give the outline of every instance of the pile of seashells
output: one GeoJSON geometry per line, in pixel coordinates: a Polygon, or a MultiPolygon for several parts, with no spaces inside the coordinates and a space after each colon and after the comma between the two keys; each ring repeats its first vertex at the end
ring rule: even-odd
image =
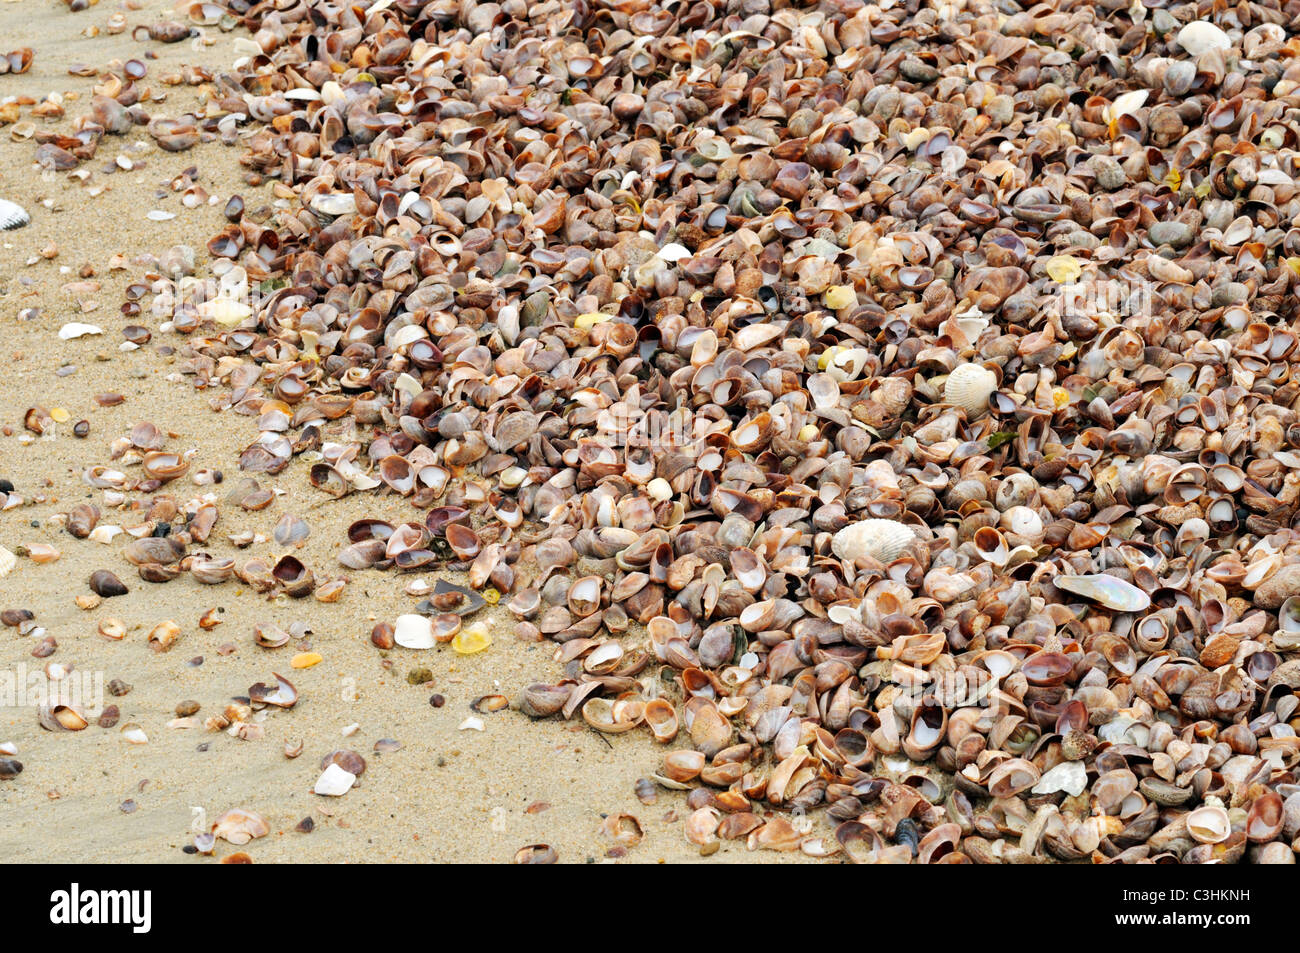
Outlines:
{"type": "Polygon", "coordinates": [[[261,50],[218,78],[221,111],[255,119],[240,136],[249,172],[274,179],[281,207],[258,223],[240,210],[210,245],[220,294],[203,301],[184,284],[164,293],[195,386],[226,385],[212,406],[255,417],[261,433],[239,460],[246,471],[276,474],[300,455],[323,494],[398,493],[413,504],[410,522],[359,521],[340,560],[349,569],[457,569],[516,616],[520,636],[555,640],[564,678],[524,689],[514,704],[530,716],[582,717],[599,732],[643,729],[671,748],[640,792],[689,787],[686,838],[879,862],[1291,862],[1300,823],[1300,560],[1300,423],[1296,409],[1300,40],[1278,3],[1059,2],[1041,4],[602,0],[390,0],[352,4],[279,0],[239,9],[261,50]],[[833,838],[798,819],[816,807],[835,824],[833,838]]]}

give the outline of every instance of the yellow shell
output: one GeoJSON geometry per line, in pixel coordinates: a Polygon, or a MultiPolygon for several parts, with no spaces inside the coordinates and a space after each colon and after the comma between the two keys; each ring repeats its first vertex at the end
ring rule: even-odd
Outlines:
{"type": "Polygon", "coordinates": [[[944,398],[947,403],[966,409],[968,419],[972,420],[984,414],[988,408],[988,399],[997,388],[997,378],[994,372],[978,364],[968,363],[957,366],[947,377],[944,388],[944,398]]]}
{"type": "Polygon", "coordinates": [[[321,655],[315,652],[307,652],[295,655],[291,660],[290,665],[295,669],[306,669],[318,664],[323,660],[321,655]]]}
{"type": "Polygon", "coordinates": [[[491,638],[482,627],[475,626],[458,632],[453,638],[451,644],[454,651],[458,654],[466,655],[473,654],[486,650],[491,644],[491,638]]]}
{"type": "Polygon", "coordinates": [[[917,537],[907,526],[894,520],[878,519],[865,519],[837,531],[832,538],[832,550],[838,558],[853,561],[863,557],[870,557],[887,564],[900,556],[909,545],[916,541],[917,537]]]}
{"type": "Polygon", "coordinates": [[[856,303],[856,295],[852,285],[839,285],[828,288],[823,297],[824,302],[828,308],[837,311],[856,303]]]}
{"type": "Polygon", "coordinates": [[[1060,283],[1072,283],[1078,280],[1082,274],[1082,269],[1077,259],[1067,254],[1050,258],[1045,267],[1046,272],[1053,281],[1060,283]]]}

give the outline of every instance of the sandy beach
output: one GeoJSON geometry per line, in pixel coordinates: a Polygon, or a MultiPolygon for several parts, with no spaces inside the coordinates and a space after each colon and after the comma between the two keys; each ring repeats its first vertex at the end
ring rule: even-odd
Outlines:
{"type": "MultiPolygon", "coordinates": [[[[380,653],[368,641],[373,624],[410,610],[416,601],[402,591],[410,576],[342,570],[335,558],[350,522],[364,515],[403,519],[410,506],[397,497],[355,496],[334,502],[311,489],[302,461],[263,483],[282,493],[268,509],[250,513],[224,501],[240,478],[237,455],[257,434],[250,418],[215,412],[176,366],[183,337],[157,332],[142,349],[121,351],[124,288],[146,270],[131,260],[181,243],[195,247],[204,275],[206,240],[224,224],[220,208],[237,192],[251,209],[272,197],[242,181],[241,148],[210,141],[180,154],[161,151],[144,132],[104,140],[83,181],[33,165],[34,141],[17,141],[0,126],[0,195],[29,209],[30,226],[0,235],[0,425],[0,473],[27,502],[0,515],[0,544],[12,550],[48,542],[62,555],[44,566],[24,557],[0,585],[0,608],[29,609],[58,647],[48,661],[31,656],[36,640],[0,629],[0,663],[20,681],[49,661],[73,664],[78,675],[130,683],[129,694],[103,699],[122,711],[117,728],[45,732],[31,706],[0,710],[0,742],[16,743],[24,771],[0,786],[0,856],[11,862],[213,862],[237,848],[219,841],[215,857],[187,856],[181,849],[229,807],[251,808],[266,817],[272,833],[242,848],[257,862],[509,861],[524,844],[548,843],[565,863],[601,861],[611,844],[599,835],[603,816],[624,811],[638,817],[646,838],[626,855],[627,863],[700,859],[681,834],[684,796],[662,790],[655,805],[642,805],[632,793],[635,779],[656,770],[662,751],[641,732],[601,737],[578,720],[533,722],[510,710],[482,715],[484,731],[460,730],[474,699],[558,676],[552,645],[519,642],[508,613],[491,608],[493,646],[482,654],[459,658],[448,649],[380,653]],[[323,579],[345,576],[350,580],[339,603],[264,597],[235,582],[201,586],[187,574],[165,585],[142,582],[119,554],[125,535],[106,545],[73,538],[50,521],[71,506],[100,496],[81,479],[85,468],[110,462],[110,442],[144,419],[170,434],[168,449],[195,453],[190,467],[222,469],[226,483],[198,488],[185,478],[165,488],[181,499],[211,491],[222,503],[209,552],[235,555],[225,536],[244,530],[265,534],[286,513],[305,519],[312,533],[297,555],[323,579]],[[265,717],[263,739],[247,741],[203,729],[202,721],[276,671],[291,677],[302,695],[297,707],[265,717]],[[311,793],[323,757],[342,747],[362,753],[369,767],[346,797],[328,799],[311,793]],[[86,612],[73,602],[99,568],[116,572],[131,591],[86,612]],[[267,652],[252,642],[252,626],[262,621],[311,627],[301,644],[267,652]],[[23,413],[32,405],[65,409],[70,418],[45,437],[24,440],[23,413]],[[167,183],[189,167],[217,204],[188,209],[167,183]],[[164,619],[177,622],[182,634],[169,653],[151,652],[146,633],[164,619]],[[62,342],[56,332],[70,320],[99,325],[105,333],[62,342]],[[197,728],[169,729],[179,702],[198,702],[197,728]],[[130,627],[122,641],[102,639],[95,628],[109,617],[130,627]],[[310,649],[324,661],[300,672],[288,668],[294,652],[310,649]],[[143,728],[147,744],[129,744],[119,729],[130,722],[143,728]],[[406,676],[417,665],[432,669],[433,682],[413,687],[406,676]],[[197,620],[214,607],[223,624],[205,632],[197,620]],[[89,279],[99,289],[70,294],[64,286],[89,279]],[[99,407],[95,394],[123,394],[117,406],[99,407]],[[379,739],[397,739],[401,750],[376,754],[379,739]],[[85,419],[91,429],[83,440],[72,435],[72,423],[85,419]],[[303,754],[290,761],[282,749],[299,740],[303,754]],[[176,213],[170,221],[149,220],[151,209],[176,213]],[[294,832],[307,816],[315,819],[314,833],[294,832]],[[110,172],[120,155],[133,167],[110,172]]],[[[30,72],[0,76],[0,98],[62,95],[66,117],[36,125],[66,131],[85,110],[97,78],[68,75],[70,64],[142,58],[152,78],[191,63],[217,71],[234,58],[233,34],[207,28],[206,40],[167,44],[131,39],[131,28],[170,15],[166,4],[146,1],[130,11],[106,1],[77,14],[55,0],[0,2],[0,35],[7,46],[37,51],[30,72]],[[126,14],[128,30],[111,36],[103,28],[116,11],[126,14]]],[[[145,106],[150,113],[171,116],[200,107],[199,88],[156,84],[167,100],[145,106]]],[[[711,861],[800,861],[802,854],[748,853],[742,841],[725,843],[711,861]]],[[[130,523],[131,516],[106,510],[102,523],[130,523]]],[[[280,555],[268,541],[241,554],[280,555]]]]}
{"type": "Polygon", "coordinates": [[[723,3],[425,0],[213,4],[154,0],[0,0],[0,628],[0,859],[26,863],[861,863],[1294,865],[1300,846],[1300,168],[1300,46],[1288,9],[1251,5],[733,0],[723,3]]]}

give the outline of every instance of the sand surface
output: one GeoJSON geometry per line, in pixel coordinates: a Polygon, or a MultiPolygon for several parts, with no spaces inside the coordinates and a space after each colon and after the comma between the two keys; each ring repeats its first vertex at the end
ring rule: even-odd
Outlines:
{"type": "MultiPolygon", "coordinates": [[[[256,862],[508,861],[523,844],[549,843],[566,863],[606,859],[600,820],[611,811],[635,814],[646,834],[623,862],[699,861],[698,849],[683,840],[684,795],[664,790],[649,807],[634,797],[634,781],[657,769],[663,750],[643,732],[601,737],[580,722],[533,722],[510,710],[483,715],[484,731],[458,730],[476,697],[560,677],[552,645],[520,642],[507,612],[492,610],[493,644],[486,653],[460,658],[447,649],[387,652],[391,668],[367,639],[374,622],[410,610],[417,601],[401,591],[411,576],[343,570],[335,559],[349,522],[366,515],[401,521],[416,512],[401,498],[361,493],[333,502],[308,485],[302,460],[268,482],[284,492],[266,511],[248,513],[223,498],[239,479],[238,452],[256,436],[253,418],[212,411],[207,395],[178,373],[180,335],[159,333],[155,318],[127,319],[120,312],[124,288],[146,271],[138,264],[110,272],[109,261],[188,243],[206,268],[205,241],[224,224],[220,207],[237,192],[251,209],[271,200],[270,189],[246,186],[238,148],[208,142],[180,154],[162,152],[145,133],[104,139],[84,181],[34,166],[34,141],[16,141],[0,126],[0,195],[29,209],[32,225],[0,236],[0,428],[0,473],[28,503],[0,514],[0,546],[53,544],[62,558],[41,566],[24,557],[0,585],[0,608],[29,608],[59,646],[49,661],[74,664],[78,674],[130,683],[129,695],[104,698],[122,709],[119,726],[64,733],[42,730],[33,707],[0,708],[0,742],[15,742],[25,769],[16,780],[0,781],[0,859],[24,862],[212,862],[238,849],[219,841],[215,858],[183,854],[193,831],[230,807],[249,807],[266,817],[272,833],[244,847],[256,862]],[[283,551],[271,541],[237,552],[225,536],[245,529],[267,535],[283,514],[296,514],[313,528],[298,556],[322,579],[346,576],[350,583],[337,604],[261,596],[236,582],[205,587],[186,575],[165,585],[144,583],[120,554],[126,535],[107,545],[75,539],[51,521],[75,503],[103,501],[81,478],[86,467],[110,463],[110,443],[144,419],[173,434],[167,449],[196,452],[191,469],[220,468],[228,478],[223,486],[198,487],[185,477],[163,489],[182,500],[214,490],[222,514],[206,550],[217,555],[277,557],[283,551]],[[291,677],[302,695],[296,707],[264,718],[265,738],[248,741],[204,730],[201,721],[276,671],[291,677]],[[340,746],[361,752],[369,768],[353,790],[339,799],[312,794],[323,757],[340,746]],[[258,621],[309,624],[308,644],[324,661],[301,672],[288,667],[296,645],[268,651],[251,641],[258,621]],[[74,603],[94,569],[115,571],[132,591],[87,612],[74,603]],[[69,412],[54,437],[22,442],[24,410],[36,404],[69,412]],[[218,205],[187,210],[167,183],[191,165],[218,205]],[[145,644],[149,629],[170,618],[183,630],[173,650],[157,655],[145,644]],[[139,322],[155,329],[152,342],[134,353],[121,351],[123,326],[139,322]],[[182,700],[199,702],[199,727],[180,731],[166,726],[182,700]],[[105,334],[64,342],[56,333],[69,320],[97,324],[105,334]],[[123,641],[104,640],[95,629],[108,616],[132,626],[123,641]],[[94,269],[98,292],[67,293],[86,263],[94,269]],[[223,610],[224,624],[204,632],[197,619],[213,606],[223,610]],[[148,744],[129,744],[119,729],[132,721],[143,728],[148,744]],[[432,669],[433,683],[413,687],[406,676],[417,665],[432,669]],[[378,755],[371,748],[382,737],[399,740],[403,750],[378,755]],[[99,407],[93,396],[108,391],[126,396],[120,406],[99,407]],[[106,173],[120,154],[131,159],[132,170],[106,173]],[[177,213],[169,222],[148,220],[152,208],[177,213]],[[290,761],[283,746],[301,740],[304,753],[290,761]],[[85,440],[72,436],[73,421],[91,424],[85,440]],[[310,835],[293,831],[309,815],[317,825],[310,835]],[[442,709],[429,705],[435,691],[446,697],[442,709]]],[[[63,95],[66,117],[37,126],[65,131],[86,111],[95,80],[66,73],[75,61],[98,67],[151,52],[149,80],[188,62],[218,71],[236,57],[233,34],[208,29],[206,41],[166,45],[102,32],[112,13],[123,11],[131,27],[166,16],[170,4],[147,0],[134,10],[108,0],[74,14],[59,0],[0,0],[0,51],[31,45],[37,56],[29,73],[0,76],[0,97],[63,95]]],[[[0,627],[0,669],[20,682],[46,665],[30,653],[36,641],[0,627]]],[[[804,856],[747,851],[743,842],[726,842],[710,861],[799,862],[804,856]]],[[[197,107],[199,90],[177,85],[149,113],[173,116],[197,107]]],[[[106,509],[101,522],[129,526],[140,516],[106,509]]]]}

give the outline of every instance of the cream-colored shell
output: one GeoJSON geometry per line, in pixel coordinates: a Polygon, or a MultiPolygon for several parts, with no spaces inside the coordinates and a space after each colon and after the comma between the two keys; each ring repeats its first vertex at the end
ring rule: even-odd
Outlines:
{"type": "Polygon", "coordinates": [[[16,557],[14,553],[0,545],[0,578],[7,575],[16,567],[16,557]]]}
{"type": "Polygon", "coordinates": [[[958,365],[948,376],[944,386],[944,398],[947,403],[964,408],[969,420],[986,413],[988,407],[988,399],[997,388],[997,378],[994,372],[980,365],[972,363],[958,365]]]}
{"type": "Polygon", "coordinates": [[[1181,29],[1177,36],[1178,44],[1188,53],[1194,57],[1215,50],[1227,50],[1231,48],[1231,40],[1223,30],[1211,23],[1204,21],[1197,21],[1188,24],[1181,29]]]}
{"type": "Polygon", "coordinates": [[[832,538],[832,551],[838,558],[853,561],[868,556],[886,564],[899,557],[917,538],[910,528],[898,521],[881,519],[865,519],[837,531],[832,538]]]}

